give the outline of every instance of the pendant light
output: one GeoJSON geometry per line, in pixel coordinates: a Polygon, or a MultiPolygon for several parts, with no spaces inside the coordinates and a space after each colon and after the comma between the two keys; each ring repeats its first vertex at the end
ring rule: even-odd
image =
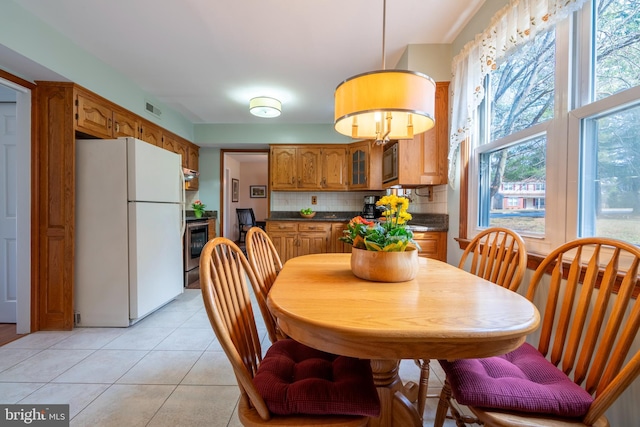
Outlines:
{"type": "Polygon", "coordinates": [[[335,110],[334,115],[336,132],[358,139],[374,139],[377,145],[384,144],[393,139],[412,139],[415,135],[431,129],[435,124],[434,114],[435,104],[435,82],[425,74],[406,70],[385,70],[385,61],[386,0],[383,0],[382,70],[364,73],[350,77],[339,84],[335,91],[335,110]]]}

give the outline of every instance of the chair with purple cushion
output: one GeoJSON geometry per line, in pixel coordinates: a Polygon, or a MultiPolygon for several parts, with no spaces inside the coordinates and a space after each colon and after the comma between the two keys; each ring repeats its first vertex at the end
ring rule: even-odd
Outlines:
{"type": "Polygon", "coordinates": [[[380,403],[373,381],[370,361],[330,354],[305,346],[292,339],[279,340],[273,343],[263,356],[246,279],[254,282],[256,278],[240,248],[229,239],[218,237],[208,242],[202,250],[200,262],[200,284],[206,311],[217,338],[231,363],[240,389],[238,412],[240,422],[245,426],[365,426],[371,417],[379,417],[380,403]]]}
{"type": "MultiPolygon", "coordinates": [[[[491,227],[480,232],[470,241],[462,255],[458,267],[510,290],[517,291],[525,274],[527,262],[527,254],[524,241],[518,233],[510,229],[498,227],[491,227]]],[[[426,402],[429,373],[429,360],[416,359],[416,364],[421,368],[417,400],[417,409],[419,414],[423,415],[426,402]]]]}
{"type": "Polygon", "coordinates": [[[537,349],[526,343],[506,355],[481,359],[440,361],[447,377],[447,383],[442,392],[434,426],[442,426],[448,407],[459,425],[473,420],[461,416],[452,404],[452,397],[460,404],[468,406],[479,422],[489,426],[599,426],[609,426],[605,412],[640,373],[640,351],[629,351],[638,346],[636,337],[640,326],[640,304],[634,296],[634,290],[638,284],[638,271],[640,263],[640,248],[622,241],[603,238],[582,238],[563,244],[548,255],[533,274],[526,297],[541,308],[542,321],[537,349]]]}

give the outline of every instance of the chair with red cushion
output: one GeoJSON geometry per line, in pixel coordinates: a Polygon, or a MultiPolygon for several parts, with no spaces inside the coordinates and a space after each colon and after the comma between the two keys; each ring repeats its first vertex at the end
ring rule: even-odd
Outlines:
{"type": "MultiPolygon", "coordinates": [[[[460,417],[451,402],[452,395],[458,403],[468,406],[479,422],[489,426],[599,426],[609,426],[604,413],[640,373],[640,351],[631,351],[640,326],[640,303],[632,296],[639,280],[640,248],[622,241],[604,238],[582,238],[563,244],[548,255],[533,274],[526,297],[540,308],[542,319],[537,349],[526,343],[506,355],[481,359],[440,361],[448,380],[448,387],[443,388],[434,426],[442,426],[448,406],[455,418],[460,417]]],[[[464,422],[472,421],[465,417],[464,422]]]]}
{"type": "Polygon", "coordinates": [[[292,339],[286,339],[273,342],[263,357],[246,279],[254,282],[256,278],[240,248],[229,239],[218,237],[208,242],[202,250],[200,262],[200,284],[206,311],[217,338],[231,363],[240,389],[240,399],[238,410],[240,422],[245,426],[365,426],[371,417],[379,417],[380,403],[373,381],[370,361],[330,354],[306,346],[292,339]]]}

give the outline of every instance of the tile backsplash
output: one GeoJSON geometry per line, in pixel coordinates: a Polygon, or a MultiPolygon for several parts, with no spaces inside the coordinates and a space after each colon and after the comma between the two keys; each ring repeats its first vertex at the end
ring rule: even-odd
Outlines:
{"type": "MultiPolygon", "coordinates": [[[[382,196],[387,194],[383,191],[359,192],[291,192],[273,191],[271,195],[271,211],[296,211],[307,207],[319,212],[328,211],[362,211],[365,196],[370,195],[382,196]],[[314,195],[317,199],[317,204],[312,206],[311,202],[314,195]]],[[[433,200],[429,202],[427,187],[411,191],[409,212],[416,213],[447,213],[447,184],[438,186],[430,187],[430,191],[433,191],[433,200]]]]}

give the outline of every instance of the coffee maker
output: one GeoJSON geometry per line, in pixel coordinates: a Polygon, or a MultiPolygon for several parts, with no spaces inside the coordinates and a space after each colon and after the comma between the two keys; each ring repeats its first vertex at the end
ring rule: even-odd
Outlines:
{"type": "Polygon", "coordinates": [[[364,197],[364,204],[362,216],[366,219],[376,219],[378,215],[378,208],[375,203],[381,198],[379,196],[369,195],[364,197]]]}

